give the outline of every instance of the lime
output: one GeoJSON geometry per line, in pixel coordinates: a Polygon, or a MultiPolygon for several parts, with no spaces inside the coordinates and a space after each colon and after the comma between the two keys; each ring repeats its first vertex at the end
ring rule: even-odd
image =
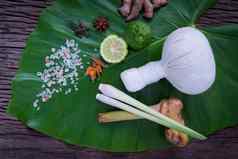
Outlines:
{"type": "Polygon", "coordinates": [[[102,57],[106,62],[111,63],[119,63],[124,60],[127,55],[128,51],[126,42],[121,38],[116,35],[108,35],[102,42],[100,48],[100,53],[102,57]]]}

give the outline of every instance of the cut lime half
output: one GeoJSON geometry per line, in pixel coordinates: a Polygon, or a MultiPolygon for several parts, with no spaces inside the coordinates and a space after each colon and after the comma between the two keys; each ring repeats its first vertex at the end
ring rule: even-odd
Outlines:
{"type": "Polygon", "coordinates": [[[125,41],[121,38],[116,35],[108,35],[102,42],[100,48],[100,53],[102,57],[106,62],[111,63],[119,63],[124,60],[128,53],[127,45],[125,41]]]}

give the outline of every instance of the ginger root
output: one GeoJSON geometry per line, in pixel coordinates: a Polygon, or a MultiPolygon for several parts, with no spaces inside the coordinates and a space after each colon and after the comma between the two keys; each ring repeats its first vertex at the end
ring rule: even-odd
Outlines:
{"type": "MultiPolygon", "coordinates": [[[[174,120],[180,123],[181,124],[185,125],[185,123],[182,117],[182,116],[181,112],[183,108],[183,104],[179,99],[175,98],[171,98],[167,100],[162,100],[159,104],[154,106],[155,109],[161,113],[174,120]]],[[[166,128],[165,133],[165,135],[168,141],[169,141],[177,146],[182,147],[188,144],[189,139],[187,135],[181,132],[171,129],[166,128]]]]}
{"type": "Polygon", "coordinates": [[[122,0],[122,7],[119,8],[119,12],[123,15],[122,16],[126,17],[126,20],[129,21],[133,19],[137,18],[142,9],[144,9],[144,17],[148,18],[152,18],[154,14],[154,10],[163,6],[168,3],[168,0],[122,0]]]}

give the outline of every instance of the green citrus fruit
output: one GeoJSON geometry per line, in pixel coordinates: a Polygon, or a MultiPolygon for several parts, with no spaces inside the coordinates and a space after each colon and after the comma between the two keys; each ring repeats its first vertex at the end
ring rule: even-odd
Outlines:
{"type": "Polygon", "coordinates": [[[108,35],[102,42],[100,48],[100,53],[102,57],[106,62],[111,63],[119,63],[124,60],[128,53],[127,45],[125,41],[121,38],[116,35],[108,35]]]}

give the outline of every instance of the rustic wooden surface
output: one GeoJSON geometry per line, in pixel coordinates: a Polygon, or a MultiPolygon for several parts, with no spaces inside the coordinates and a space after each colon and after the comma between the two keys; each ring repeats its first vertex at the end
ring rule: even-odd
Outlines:
{"type": "MultiPolygon", "coordinates": [[[[192,159],[190,158],[197,159],[222,159],[226,158],[233,159],[238,159],[238,127],[230,128],[221,131],[209,137],[209,139],[205,141],[195,141],[185,148],[174,148],[162,151],[153,151],[138,153],[115,153],[101,152],[87,148],[81,148],[76,146],[68,145],[27,128],[23,124],[11,117],[7,116],[5,112],[11,93],[10,83],[18,67],[18,62],[28,36],[35,28],[39,15],[46,6],[50,4],[49,0],[1,0],[0,3],[0,159],[73,159],[91,159],[95,158],[100,159],[142,159],[146,158],[155,159],[192,159]]],[[[202,25],[218,25],[224,23],[238,23],[238,0],[219,0],[216,6],[208,11],[208,13],[201,18],[200,23],[202,25]]]]}

